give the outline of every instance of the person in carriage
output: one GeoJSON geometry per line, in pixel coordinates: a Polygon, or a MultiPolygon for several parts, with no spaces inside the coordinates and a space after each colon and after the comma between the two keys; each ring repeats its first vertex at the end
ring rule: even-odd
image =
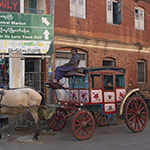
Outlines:
{"type": "Polygon", "coordinates": [[[72,57],[68,63],[61,65],[63,66],[58,66],[55,71],[55,80],[54,78],[53,82],[58,82],[63,76],[64,78],[64,75],[68,72],[76,70],[78,68],[80,61],[80,55],[79,57],[78,52],[76,48],[72,48],[71,51],[72,57]]]}

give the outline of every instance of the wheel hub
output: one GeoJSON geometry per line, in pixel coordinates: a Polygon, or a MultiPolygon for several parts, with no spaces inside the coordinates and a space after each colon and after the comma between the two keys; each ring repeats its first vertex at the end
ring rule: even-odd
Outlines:
{"type": "Polygon", "coordinates": [[[138,111],[136,113],[137,116],[141,115],[141,113],[142,112],[138,111]]]}
{"type": "Polygon", "coordinates": [[[84,121],[81,122],[81,127],[83,128],[88,124],[84,121]]]}

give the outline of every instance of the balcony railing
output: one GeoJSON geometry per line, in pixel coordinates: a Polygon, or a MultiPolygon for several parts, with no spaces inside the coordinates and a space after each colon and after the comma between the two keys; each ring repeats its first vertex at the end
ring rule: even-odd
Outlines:
{"type": "Polygon", "coordinates": [[[44,10],[42,10],[31,8],[24,7],[24,13],[28,13],[37,14],[44,14],[44,10]]]}

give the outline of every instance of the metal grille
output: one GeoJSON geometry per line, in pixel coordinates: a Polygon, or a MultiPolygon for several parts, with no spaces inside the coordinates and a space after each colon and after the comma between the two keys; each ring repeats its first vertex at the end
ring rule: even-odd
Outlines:
{"type": "Polygon", "coordinates": [[[35,88],[35,89],[40,91],[44,93],[45,96],[45,76],[44,72],[26,72],[25,75],[25,85],[31,87],[35,88]]]}
{"type": "Polygon", "coordinates": [[[33,8],[29,8],[25,7],[24,9],[24,13],[28,13],[39,14],[44,14],[44,10],[35,9],[33,8]]]}

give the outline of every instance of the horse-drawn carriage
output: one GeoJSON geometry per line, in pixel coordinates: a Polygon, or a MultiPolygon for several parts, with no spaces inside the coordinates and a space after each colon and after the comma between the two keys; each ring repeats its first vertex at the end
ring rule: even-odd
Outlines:
{"type": "Polygon", "coordinates": [[[99,125],[105,125],[114,123],[114,115],[118,113],[120,116],[124,115],[125,122],[129,129],[134,132],[138,132],[142,131],[145,127],[147,123],[148,119],[148,111],[144,96],[141,91],[137,88],[127,92],[126,89],[126,70],[123,68],[111,67],[113,68],[103,67],[89,67],[83,68],[82,73],[72,72],[66,73],[65,77],[69,79],[69,88],[65,88],[62,84],[58,83],[50,82],[46,82],[46,87],[54,89],[56,94],[57,104],[61,108],[57,108],[54,114],[48,121],[49,126],[54,130],[60,130],[65,127],[67,122],[72,122],[72,130],[76,138],[80,140],[85,140],[91,137],[94,131],[95,125],[95,121],[99,125]],[[62,89],[70,96],[69,100],[59,100],[56,90],[62,89]]]}

